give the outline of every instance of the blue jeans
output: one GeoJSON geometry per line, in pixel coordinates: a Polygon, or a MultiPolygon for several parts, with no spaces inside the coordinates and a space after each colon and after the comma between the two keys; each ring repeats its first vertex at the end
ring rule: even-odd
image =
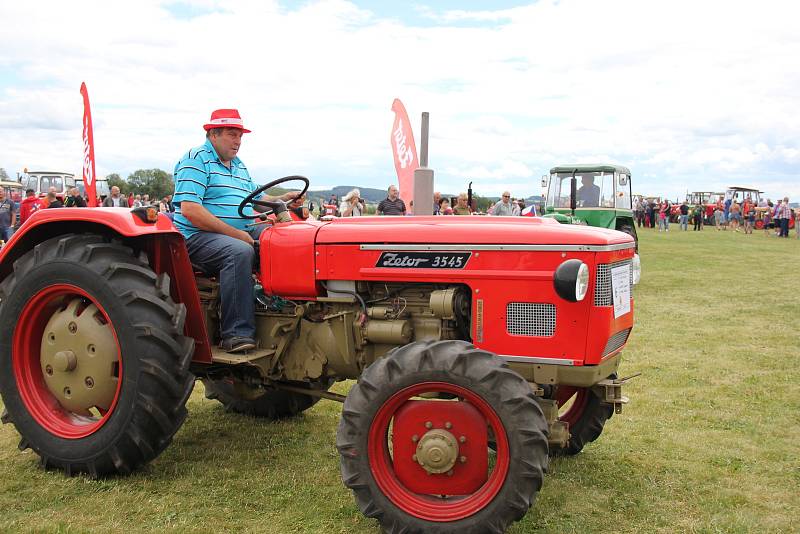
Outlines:
{"type": "Polygon", "coordinates": [[[0,227],[0,237],[3,241],[8,242],[14,232],[12,227],[0,227]]]}
{"type": "MultiPolygon", "coordinates": [[[[221,318],[220,335],[223,340],[236,336],[256,339],[253,271],[255,258],[255,248],[238,239],[221,234],[200,231],[190,237],[186,242],[191,262],[209,274],[218,276],[220,287],[221,318]]],[[[259,225],[251,233],[255,240],[266,225],[259,225]]]]}
{"type": "Polygon", "coordinates": [[[685,215],[681,214],[680,217],[680,228],[683,230],[688,231],[688,215],[685,215]]]}

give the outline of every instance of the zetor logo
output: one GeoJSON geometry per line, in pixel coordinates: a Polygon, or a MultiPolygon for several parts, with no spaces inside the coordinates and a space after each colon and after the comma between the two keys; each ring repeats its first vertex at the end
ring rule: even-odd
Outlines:
{"type": "Polygon", "coordinates": [[[414,153],[407,147],[407,138],[403,128],[403,123],[402,119],[398,119],[398,125],[393,134],[395,142],[395,146],[397,155],[401,168],[405,169],[414,162],[414,153]]]}
{"type": "Polygon", "coordinates": [[[410,252],[406,253],[392,252],[383,252],[379,258],[376,267],[389,268],[423,268],[446,269],[461,269],[465,267],[472,252],[445,253],[439,252],[410,252]]]}

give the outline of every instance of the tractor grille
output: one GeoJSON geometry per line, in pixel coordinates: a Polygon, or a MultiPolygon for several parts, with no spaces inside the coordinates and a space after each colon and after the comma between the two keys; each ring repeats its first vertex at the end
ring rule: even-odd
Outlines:
{"type": "Polygon", "coordinates": [[[602,357],[604,357],[612,353],[617,350],[625,344],[627,340],[631,330],[630,328],[623,330],[618,332],[610,337],[603,352],[602,357]]]}
{"type": "Polygon", "coordinates": [[[507,326],[507,332],[511,335],[541,337],[553,337],[556,325],[556,309],[555,305],[546,303],[527,303],[513,302],[507,304],[506,320],[507,326]]]}
{"type": "MultiPolygon", "coordinates": [[[[613,300],[611,278],[611,269],[619,266],[631,264],[631,260],[626,260],[610,264],[601,264],[597,266],[595,282],[594,302],[595,306],[613,306],[613,300]]],[[[633,270],[631,267],[630,274],[631,293],[633,289],[633,270]]]]}

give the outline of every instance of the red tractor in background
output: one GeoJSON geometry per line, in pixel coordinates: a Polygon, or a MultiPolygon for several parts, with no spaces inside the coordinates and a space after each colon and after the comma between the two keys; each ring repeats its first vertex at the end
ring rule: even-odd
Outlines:
{"type": "MultiPolygon", "coordinates": [[[[343,480],[365,515],[376,518],[387,532],[501,532],[525,515],[541,486],[550,454],[576,454],[599,436],[606,421],[627,402],[616,372],[633,325],[632,287],[640,272],[633,237],[620,232],[533,218],[430,217],[371,217],[278,223],[261,233],[255,270],[259,348],[239,355],[217,350],[220,301],[217,280],[192,268],[184,240],[165,216],[145,207],[42,210],[31,216],[0,253],[0,387],[5,408],[1,421],[13,424],[21,436],[20,449],[32,448],[44,467],[96,477],[130,473],[158,456],[169,445],[187,415],[186,403],[198,378],[203,381],[208,396],[236,412],[275,419],[299,414],[323,398],[345,403],[336,438],[343,480]],[[334,380],[359,379],[346,397],[327,391],[334,380]]],[[[261,192],[289,179],[267,183],[242,203],[239,211],[261,192]]],[[[270,203],[279,221],[287,221],[283,203],[270,203]]]]}

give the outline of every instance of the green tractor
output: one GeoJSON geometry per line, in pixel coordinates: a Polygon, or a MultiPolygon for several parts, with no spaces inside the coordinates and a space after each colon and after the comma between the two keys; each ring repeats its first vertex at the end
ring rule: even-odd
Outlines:
{"type": "Polygon", "coordinates": [[[546,191],[544,217],[553,218],[564,224],[580,224],[617,230],[632,235],[638,247],[638,238],[636,233],[632,208],[631,175],[629,168],[607,164],[577,164],[557,166],[551,169],[549,176],[542,176],[542,186],[546,191]]]}

